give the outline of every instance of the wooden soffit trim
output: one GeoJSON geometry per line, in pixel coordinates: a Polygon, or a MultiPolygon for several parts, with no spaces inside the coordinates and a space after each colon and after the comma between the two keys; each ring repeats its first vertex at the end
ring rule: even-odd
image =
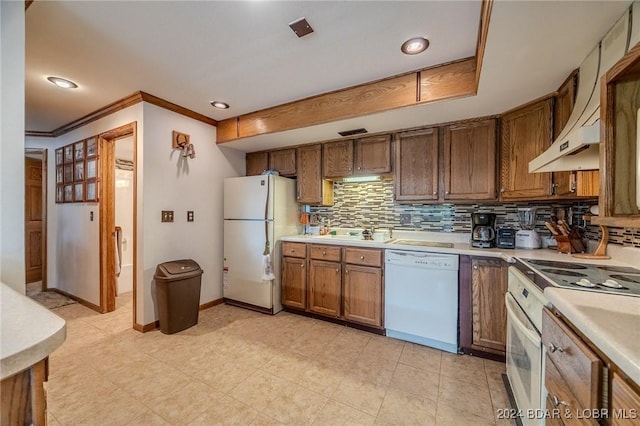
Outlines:
{"type": "Polygon", "coordinates": [[[44,137],[56,137],[64,134],[102,118],[129,107],[143,101],[177,113],[213,126],[218,125],[216,120],[163,99],[145,92],[139,91],[133,94],[112,103],[50,132],[42,131],[32,131],[26,130],[25,136],[44,137]]]}
{"type": "Polygon", "coordinates": [[[217,144],[235,141],[242,138],[296,129],[380,112],[393,109],[443,100],[475,95],[477,91],[488,32],[489,23],[493,0],[482,0],[476,52],[474,57],[459,60],[327,93],[219,121],[217,128],[217,144]]]}

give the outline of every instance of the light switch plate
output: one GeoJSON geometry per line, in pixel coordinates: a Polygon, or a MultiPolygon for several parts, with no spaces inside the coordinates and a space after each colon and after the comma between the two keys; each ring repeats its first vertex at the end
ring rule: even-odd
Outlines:
{"type": "Polygon", "coordinates": [[[162,211],[161,222],[173,222],[174,220],[174,211],[162,211]]]}
{"type": "Polygon", "coordinates": [[[187,222],[193,222],[194,220],[194,211],[187,211],[187,222]]]}
{"type": "Polygon", "coordinates": [[[402,225],[406,225],[411,223],[411,214],[400,214],[400,224],[402,225]]]}

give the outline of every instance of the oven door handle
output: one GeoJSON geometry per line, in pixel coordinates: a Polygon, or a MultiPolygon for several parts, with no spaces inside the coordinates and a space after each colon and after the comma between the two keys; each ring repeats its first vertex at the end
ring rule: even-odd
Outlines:
{"type": "Polygon", "coordinates": [[[521,309],[517,304],[512,296],[507,292],[505,295],[505,304],[507,311],[508,317],[522,334],[533,344],[540,348],[541,344],[541,337],[537,333],[527,326],[515,312],[516,309],[520,311],[521,316],[525,316],[521,309]]]}

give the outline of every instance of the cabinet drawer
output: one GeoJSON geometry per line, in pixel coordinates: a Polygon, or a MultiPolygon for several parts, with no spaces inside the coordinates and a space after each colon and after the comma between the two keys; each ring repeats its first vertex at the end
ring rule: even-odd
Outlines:
{"type": "Polygon", "coordinates": [[[545,365],[545,386],[548,392],[547,401],[547,408],[558,411],[550,411],[555,415],[559,415],[562,420],[564,425],[579,425],[592,424],[597,425],[596,420],[580,419],[576,415],[586,409],[595,409],[597,406],[586,406],[580,403],[572,391],[573,388],[565,381],[558,369],[547,354],[545,365]]]}
{"type": "Polygon", "coordinates": [[[282,252],[283,256],[297,257],[306,258],[306,244],[304,243],[282,242],[282,252]]]}
{"type": "Polygon", "coordinates": [[[552,360],[560,375],[584,408],[598,408],[600,391],[602,362],[590,348],[563,322],[549,310],[545,308],[543,313],[542,332],[542,340],[547,350],[548,359],[552,360]]]}
{"type": "Polygon", "coordinates": [[[382,250],[367,249],[345,248],[345,262],[351,264],[381,267],[382,263],[382,250]]]}
{"type": "Polygon", "coordinates": [[[320,245],[310,245],[310,258],[315,259],[333,261],[339,262],[341,259],[341,248],[339,247],[320,245]]]}

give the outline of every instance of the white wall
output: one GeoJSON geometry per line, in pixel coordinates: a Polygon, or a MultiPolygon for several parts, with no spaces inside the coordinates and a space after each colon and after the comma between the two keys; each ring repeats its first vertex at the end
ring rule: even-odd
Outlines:
{"type": "MultiPolygon", "coordinates": [[[[133,171],[115,168],[115,224],[122,229],[121,245],[120,274],[117,279],[117,295],[133,291],[133,277],[132,273],[134,238],[133,232],[134,228],[133,215],[133,192],[134,188],[133,171]]],[[[115,141],[115,155],[117,159],[133,161],[133,137],[127,137],[115,141]]]]}
{"type": "Polygon", "coordinates": [[[24,143],[25,120],[24,109],[25,99],[24,95],[25,69],[25,12],[24,1],[0,1],[0,91],[1,95],[0,112],[0,243],[0,280],[22,294],[25,294],[24,227],[24,143]]]}
{"type": "MultiPolygon", "coordinates": [[[[223,178],[244,175],[245,157],[243,153],[216,145],[216,128],[150,104],[144,103],[144,193],[143,234],[145,251],[143,264],[145,285],[144,300],[155,300],[153,277],[157,264],[166,261],[188,258],[194,259],[203,268],[201,299],[202,304],[222,297],[223,223],[223,178]],[[194,159],[185,159],[180,156],[180,152],[171,148],[171,137],[173,129],[188,134],[197,151],[194,159]],[[174,223],[160,223],[162,210],[174,210],[174,223]],[[186,222],[186,210],[193,210],[195,221],[191,223],[186,222]]],[[[147,324],[157,319],[155,303],[137,311],[144,314],[142,323],[147,324]]]]}
{"type": "MultiPolygon", "coordinates": [[[[96,305],[100,304],[99,273],[99,209],[97,203],[77,203],[55,204],[55,148],[87,138],[132,122],[137,122],[138,146],[142,145],[143,132],[142,125],[142,102],[56,138],[27,138],[26,146],[32,148],[48,148],[48,179],[47,220],[48,233],[47,237],[48,257],[47,274],[49,287],[60,289],[96,305]],[[90,220],[90,213],[93,212],[94,220],[90,220]]],[[[141,256],[141,246],[137,251],[141,256]]]]}

